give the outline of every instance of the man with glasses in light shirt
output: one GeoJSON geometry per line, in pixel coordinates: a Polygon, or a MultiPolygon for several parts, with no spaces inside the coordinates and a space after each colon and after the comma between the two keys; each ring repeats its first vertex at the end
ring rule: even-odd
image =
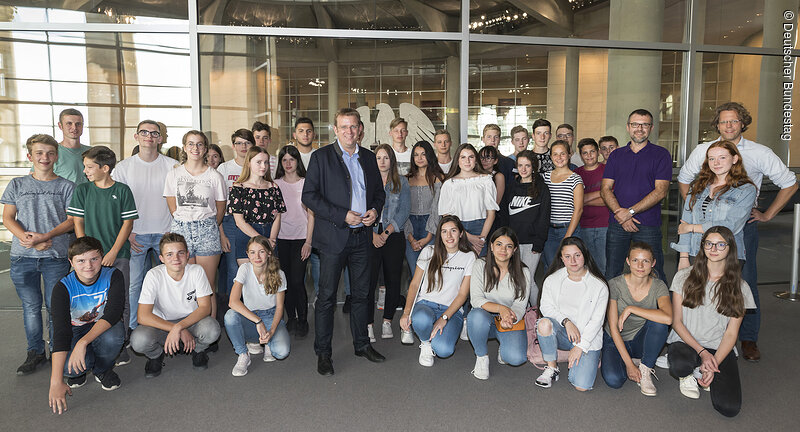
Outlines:
{"type": "Polygon", "coordinates": [[[780,190],[776,197],[764,213],[753,207],[751,214],[751,218],[743,229],[746,259],[743,266],[742,277],[750,286],[756,306],[754,313],[747,312],[740,328],[739,335],[745,360],[757,362],[761,356],[757,344],[760,322],[760,304],[757,286],[758,281],[756,255],[758,247],[758,222],[769,222],[787,204],[798,188],[796,177],[769,147],[751,141],[742,136],[752,122],[752,117],[744,106],[736,102],[728,102],[717,107],[711,125],[720,133],[720,137],[711,142],[698,145],[692,152],[682,167],[678,179],[680,193],[685,200],[690,187],[690,183],[695,179],[705,161],[708,148],[712,143],[722,140],[730,141],[735,144],[741,154],[744,167],[748,175],[759,191],[765,174],[780,190]]]}
{"type": "Polygon", "coordinates": [[[578,167],[584,164],[580,156],[580,152],[574,145],[575,139],[574,126],[565,123],[558,126],[556,130],[556,139],[566,141],[569,145],[571,156],[569,164],[570,169],[574,171],[578,167]]]}

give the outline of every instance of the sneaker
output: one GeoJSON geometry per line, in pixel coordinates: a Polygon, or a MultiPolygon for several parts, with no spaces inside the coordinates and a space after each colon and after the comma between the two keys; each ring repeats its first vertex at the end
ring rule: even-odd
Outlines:
{"type": "Polygon", "coordinates": [[[693,373],[692,374],[695,379],[700,380],[702,377],[702,372],[701,372],[699,367],[696,367],[693,371],[693,373]]]}
{"type": "Polygon", "coordinates": [[[476,378],[482,380],[487,380],[489,377],[489,359],[488,355],[476,357],[476,362],[474,368],[471,373],[476,378]]]}
{"type": "Polygon", "coordinates": [[[434,354],[432,349],[431,342],[422,342],[420,346],[419,364],[426,367],[432,367],[434,363],[434,354]]]}
{"type": "Polygon", "coordinates": [[[272,362],[276,361],[276,359],[272,354],[269,345],[264,345],[264,352],[263,361],[266,362],[272,362]]]}
{"type": "Polygon", "coordinates": [[[656,358],[655,366],[656,366],[663,369],[669,369],[668,358],[667,354],[665,354],[660,356],[656,358]]]}
{"type": "Polygon", "coordinates": [[[100,383],[103,390],[107,391],[111,391],[115,390],[120,387],[121,381],[119,377],[113,370],[110,370],[100,376],[95,375],[95,380],[100,383]]]}
{"type": "Polygon", "coordinates": [[[74,389],[79,388],[85,385],[87,379],[86,374],[85,372],[84,374],[74,377],[68,377],[67,382],[67,386],[68,384],[69,388],[74,389]]]}
{"type": "Polygon", "coordinates": [[[219,348],[218,341],[214,341],[216,342],[211,343],[208,347],[204,352],[208,353],[209,352],[214,352],[214,353],[218,352],[219,348]]]}
{"type": "Polygon", "coordinates": [[[351,310],[351,296],[349,295],[347,295],[344,302],[343,307],[342,309],[343,313],[347,313],[349,314],[351,310]]]}
{"type": "Polygon", "coordinates": [[[145,366],[145,378],[153,378],[159,376],[162,370],[164,364],[163,362],[165,354],[163,352],[160,356],[154,359],[148,359],[145,366]]]}
{"type": "Polygon", "coordinates": [[[37,366],[46,362],[47,360],[46,354],[44,352],[38,353],[34,350],[27,351],[27,355],[26,359],[23,364],[19,366],[16,373],[21,376],[30,374],[34,372],[37,366]]]}
{"type": "Polygon", "coordinates": [[[371,343],[375,343],[376,341],[376,337],[375,339],[373,326],[372,324],[368,324],[367,328],[368,332],[368,336],[369,340],[371,343]]]}
{"type": "Polygon", "coordinates": [[[401,330],[401,343],[405,345],[412,345],[414,342],[413,332],[409,331],[401,330]]]}
{"type": "Polygon", "coordinates": [[[698,399],[700,395],[697,380],[691,375],[684,377],[680,378],[680,392],[685,396],[692,399],[698,399]]]}
{"type": "Polygon", "coordinates": [[[117,358],[115,362],[115,366],[120,366],[125,365],[131,362],[131,358],[127,348],[123,347],[117,358]]]}
{"type": "Polygon", "coordinates": [[[238,358],[236,363],[232,370],[232,375],[238,377],[246,375],[248,371],[248,367],[251,365],[250,354],[247,352],[238,355],[238,358]]]}
{"type": "Polygon", "coordinates": [[[263,346],[259,343],[246,343],[248,353],[252,355],[258,355],[262,354],[264,350],[263,346]]]}
{"type": "Polygon", "coordinates": [[[464,341],[469,341],[467,326],[467,320],[468,319],[464,318],[462,327],[460,335],[460,339],[464,341]]]}
{"type": "Polygon", "coordinates": [[[656,396],[657,392],[656,386],[653,381],[653,377],[658,379],[655,373],[654,369],[652,369],[643,364],[639,364],[639,369],[641,374],[641,378],[639,384],[642,394],[646,396],[656,396]]]}
{"type": "Polygon", "coordinates": [[[498,363],[502,365],[506,365],[507,363],[502,359],[500,351],[498,349],[497,359],[498,363]]]}
{"type": "Polygon", "coordinates": [[[205,351],[196,352],[198,351],[192,351],[192,362],[194,370],[204,370],[208,368],[208,357],[205,351]]]}
{"type": "Polygon", "coordinates": [[[392,328],[391,321],[386,321],[384,320],[382,324],[382,331],[381,335],[382,339],[389,339],[393,338],[393,333],[392,328]]]}
{"type": "Polygon", "coordinates": [[[558,381],[560,372],[558,367],[554,368],[547,365],[541,375],[535,380],[535,384],[541,387],[546,388],[550,388],[553,382],[558,381]]]}
{"type": "Polygon", "coordinates": [[[300,339],[304,338],[308,335],[309,331],[309,324],[307,320],[301,320],[303,321],[298,321],[295,331],[295,336],[300,339]]]}
{"type": "Polygon", "coordinates": [[[297,319],[295,318],[289,318],[286,322],[286,326],[287,332],[291,335],[295,334],[295,333],[297,326],[297,319]]]}

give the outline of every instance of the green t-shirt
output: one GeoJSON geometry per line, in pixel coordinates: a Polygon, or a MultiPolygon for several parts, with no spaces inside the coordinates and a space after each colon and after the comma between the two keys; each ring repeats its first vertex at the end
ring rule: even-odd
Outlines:
{"type": "MultiPolygon", "coordinates": [[[[115,182],[112,186],[106,189],[101,189],[93,183],[84,183],[76,187],[66,214],[83,218],[86,235],[99,239],[106,253],[112,248],[122,227],[123,221],[138,219],[138,214],[132,192],[128,186],[120,182],[115,182]]],[[[127,240],[117,255],[117,258],[130,258],[130,245],[127,240]]]]}
{"type": "MultiPolygon", "coordinates": [[[[609,300],[617,300],[617,313],[621,314],[624,309],[628,306],[636,306],[646,309],[658,309],[658,298],[666,296],[669,296],[669,291],[665,283],[659,279],[655,278],[651,278],[652,282],[647,295],[640,301],[635,301],[632,297],[623,274],[610,280],[608,284],[609,292],[609,300]]],[[[633,339],[646,322],[646,319],[632,313],[625,321],[621,334],[623,341],[629,341],[633,339]]],[[[610,334],[609,322],[605,322],[605,331],[610,334]]]]}
{"type": "Polygon", "coordinates": [[[78,185],[89,182],[83,172],[84,167],[82,154],[92,147],[81,144],[79,148],[69,148],[59,145],[59,150],[58,159],[54,167],[54,173],[61,177],[69,180],[78,185]]]}

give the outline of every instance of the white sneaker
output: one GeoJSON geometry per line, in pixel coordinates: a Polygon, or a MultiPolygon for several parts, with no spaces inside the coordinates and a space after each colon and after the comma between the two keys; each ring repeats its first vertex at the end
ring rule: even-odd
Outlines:
{"type": "Polygon", "coordinates": [[[474,368],[471,373],[478,379],[485,380],[489,379],[489,359],[488,355],[476,357],[476,362],[474,368]]]}
{"type": "Polygon", "coordinates": [[[541,387],[546,388],[551,388],[553,381],[558,381],[560,372],[558,367],[554,368],[547,365],[541,375],[535,380],[535,384],[541,387]]]}
{"type": "Polygon", "coordinates": [[[246,343],[247,349],[249,354],[254,355],[258,355],[262,354],[264,350],[263,346],[259,343],[246,343]]]}
{"type": "Polygon", "coordinates": [[[264,352],[263,361],[266,362],[272,362],[276,361],[276,359],[272,354],[269,345],[264,345],[264,352]]]}
{"type": "Polygon", "coordinates": [[[639,384],[642,394],[646,396],[657,396],[657,390],[655,385],[653,381],[653,377],[658,379],[655,373],[654,369],[652,369],[643,364],[639,364],[639,369],[641,374],[641,378],[639,384]]]}
{"type": "Polygon", "coordinates": [[[507,363],[504,361],[503,360],[501,356],[501,353],[498,349],[497,359],[498,363],[502,365],[506,365],[507,363]]]}
{"type": "Polygon", "coordinates": [[[419,364],[426,367],[432,367],[434,363],[434,353],[432,349],[431,342],[427,342],[423,341],[420,346],[419,364]]]}
{"type": "Polygon", "coordinates": [[[371,343],[375,343],[376,341],[376,339],[374,335],[374,332],[373,325],[369,323],[367,327],[369,340],[371,343]]]}
{"type": "Polygon", "coordinates": [[[691,375],[684,377],[680,378],[680,390],[683,395],[689,398],[694,399],[698,399],[700,395],[697,380],[691,375]]]}
{"type": "Polygon", "coordinates": [[[460,335],[460,339],[464,341],[469,341],[467,326],[467,320],[468,319],[464,318],[462,328],[460,335]]]}
{"type": "Polygon", "coordinates": [[[409,331],[401,330],[401,343],[405,345],[412,345],[414,342],[413,332],[409,331]]]}
{"type": "Polygon", "coordinates": [[[249,353],[243,353],[239,355],[237,361],[232,371],[232,375],[238,377],[246,375],[248,372],[248,368],[251,364],[250,355],[249,353]]]}
{"type": "Polygon", "coordinates": [[[669,369],[668,358],[667,354],[665,354],[658,357],[655,363],[655,367],[656,366],[663,369],[669,369]]]}
{"type": "Polygon", "coordinates": [[[382,333],[381,335],[382,339],[389,339],[393,338],[392,324],[391,321],[386,321],[384,320],[382,324],[382,333]]]}
{"type": "Polygon", "coordinates": [[[702,377],[702,372],[701,372],[699,367],[696,367],[693,371],[693,373],[692,374],[695,379],[700,380],[702,377]]]}

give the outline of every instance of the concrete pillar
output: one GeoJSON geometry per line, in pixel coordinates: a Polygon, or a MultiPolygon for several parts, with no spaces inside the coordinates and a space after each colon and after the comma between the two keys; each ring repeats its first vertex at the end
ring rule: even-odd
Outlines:
{"type": "Polygon", "coordinates": [[[577,128],[578,99],[579,83],[579,63],[580,49],[576,47],[567,47],[566,52],[565,79],[564,102],[564,122],[577,128]]]}
{"type": "MultiPolygon", "coordinates": [[[[328,81],[328,123],[333,126],[334,122],[334,118],[336,113],[340,107],[339,104],[338,92],[339,76],[338,63],[334,61],[330,61],[328,64],[328,69],[327,73],[328,81]]],[[[332,130],[329,128],[320,128],[319,132],[321,136],[319,138],[321,143],[327,143],[332,141],[333,136],[329,137],[327,131],[332,130]]],[[[323,124],[320,127],[328,126],[323,124]]]]}
{"type": "MultiPolygon", "coordinates": [[[[0,103],[0,160],[7,162],[25,162],[27,152],[25,148],[25,141],[28,137],[20,136],[18,105],[13,103],[0,103]]],[[[0,46],[0,101],[14,101],[19,99],[15,80],[9,80],[8,77],[17,76],[12,42],[2,42],[0,46]]],[[[1,6],[0,11],[0,22],[10,22],[13,18],[15,6],[1,6]]],[[[6,182],[0,183],[0,188],[4,190],[6,182]]],[[[46,59],[42,59],[43,67],[47,67],[46,59]]],[[[52,130],[47,132],[53,134],[52,130]]]]}
{"type": "MultiPolygon", "coordinates": [[[[606,132],[618,138],[622,146],[630,139],[626,129],[627,116],[635,109],[642,108],[649,110],[654,116],[653,130],[650,136],[650,142],[657,142],[660,102],[660,94],[662,53],[657,51],[609,50],[608,67],[608,91],[607,95],[608,105],[606,117],[606,132]]],[[[661,40],[664,17],[664,0],[610,0],[609,40],[627,40],[655,42],[661,40]]]]}
{"type": "Polygon", "coordinates": [[[446,58],[445,101],[445,129],[449,132],[454,145],[451,146],[451,153],[454,152],[460,140],[460,122],[459,105],[460,83],[460,59],[455,56],[450,56],[446,58]]]}

